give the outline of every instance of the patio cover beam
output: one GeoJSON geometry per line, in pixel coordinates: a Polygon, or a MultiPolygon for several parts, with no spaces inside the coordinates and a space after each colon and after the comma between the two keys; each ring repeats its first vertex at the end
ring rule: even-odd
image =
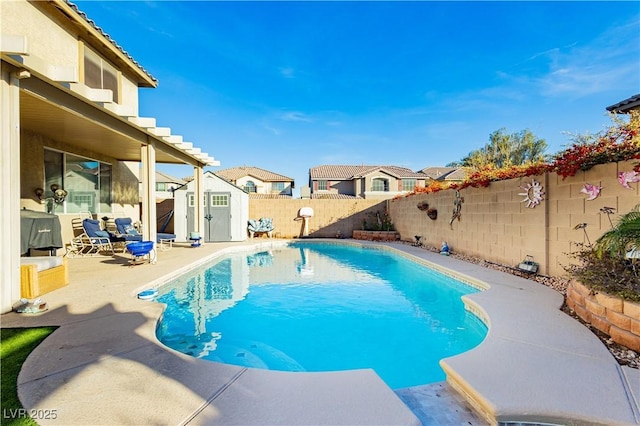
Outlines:
{"type": "Polygon", "coordinates": [[[122,161],[141,161],[140,146],[154,140],[158,152],[157,161],[161,163],[204,165],[203,160],[190,154],[144,128],[138,126],[130,121],[94,104],[88,103],[70,90],[56,87],[33,76],[21,81],[21,113],[23,117],[22,127],[42,133],[56,140],[63,140],[68,143],[84,147],[115,158],[122,161]]]}

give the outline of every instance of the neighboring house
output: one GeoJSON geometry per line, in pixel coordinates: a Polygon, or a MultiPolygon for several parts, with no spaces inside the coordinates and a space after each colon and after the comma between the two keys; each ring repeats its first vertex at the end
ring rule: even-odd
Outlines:
{"type": "Polygon", "coordinates": [[[346,197],[357,198],[375,198],[386,199],[413,191],[417,187],[424,187],[426,176],[420,172],[415,172],[404,167],[377,165],[371,166],[360,165],[322,165],[309,169],[309,186],[311,190],[311,198],[342,198],[346,197]]]}
{"type": "Polygon", "coordinates": [[[627,113],[633,110],[640,109],[640,93],[630,97],[613,105],[606,107],[606,110],[611,112],[618,113],[627,113]]]}
{"type": "MultiPolygon", "coordinates": [[[[117,43],[73,4],[64,0],[34,1],[0,1],[0,140],[0,172],[5,191],[0,208],[0,235],[6,236],[0,248],[0,312],[10,311],[13,303],[20,299],[20,241],[21,208],[45,212],[47,199],[52,196],[52,184],[68,191],[65,201],[55,209],[61,224],[63,242],[70,241],[72,234],[71,220],[86,210],[97,219],[119,211],[143,223],[156,223],[156,163],[184,164],[193,166],[195,178],[201,180],[203,167],[220,165],[214,159],[172,133],[170,128],[157,126],[154,118],[138,116],[138,88],[155,88],[158,82],[117,43]],[[144,189],[140,195],[139,181],[144,189]]],[[[196,229],[204,227],[202,197],[196,197],[197,208],[196,229]]],[[[155,241],[157,230],[152,226],[144,226],[143,238],[155,241]]]]}
{"type": "Polygon", "coordinates": [[[456,182],[462,182],[466,177],[466,172],[464,168],[460,167],[428,167],[421,170],[420,172],[424,174],[428,177],[426,184],[428,187],[431,181],[447,182],[451,183],[456,182]]]}
{"type": "Polygon", "coordinates": [[[186,184],[187,182],[186,180],[172,176],[162,172],[156,171],[156,198],[161,199],[168,199],[174,197],[174,191],[178,188],[186,184]]]}
{"type": "MultiPolygon", "coordinates": [[[[205,242],[243,241],[247,239],[247,226],[249,210],[249,196],[245,191],[210,171],[206,171],[203,175],[202,184],[204,191],[204,200],[205,218],[204,227],[200,233],[205,242]]],[[[189,233],[194,230],[195,182],[192,180],[174,191],[174,232],[178,241],[188,241],[189,233]]]]}
{"type": "Polygon", "coordinates": [[[232,168],[216,171],[217,175],[242,188],[251,195],[258,194],[268,194],[274,196],[286,196],[291,197],[294,186],[294,180],[290,178],[267,170],[252,166],[240,166],[232,168]]]}

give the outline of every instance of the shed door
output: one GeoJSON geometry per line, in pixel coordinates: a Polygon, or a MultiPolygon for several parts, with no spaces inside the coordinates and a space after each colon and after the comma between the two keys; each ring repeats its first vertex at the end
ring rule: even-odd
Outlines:
{"type": "MultiPolygon", "coordinates": [[[[222,193],[205,191],[204,196],[204,230],[200,233],[205,242],[222,242],[231,240],[231,220],[230,193],[222,193]]],[[[187,226],[188,232],[192,232],[194,228],[195,209],[194,197],[194,193],[187,193],[187,226]]]]}
{"type": "Polygon", "coordinates": [[[231,217],[230,201],[231,193],[225,193],[205,192],[205,212],[204,216],[205,220],[205,241],[231,241],[231,236],[230,227],[231,217]]]}

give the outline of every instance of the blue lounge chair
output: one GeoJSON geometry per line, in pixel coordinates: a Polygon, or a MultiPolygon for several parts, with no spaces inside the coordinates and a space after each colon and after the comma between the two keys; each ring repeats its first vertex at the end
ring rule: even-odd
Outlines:
{"type": "Polygon", "coordinates": [[[107,231],[102,229],[99,220],[89,219],[84,219],[82,222],[82,226],[86,235],[85,242],[89,247],[87,252],[94,254],[105,251],[115,253],[114,246],[118,246],[125,242],[124,238],[112,234],[107,231]]]}
{"type": "MultiPolygon", "coordinates": [[[[142,236],[135,228],[132,223],[132,218],[116,218],[115,222],[118,235],[126,239],[126,241],[134,241],[139,242],[143,240],[142,236]]],[[[165,242],[172,242],[176,240],[176,235],[171,233],[166,233],[158,232],[156,242],[162,244],[165,242]]]]}
{"type": "Polygon", "coordinates": [[[116,218],[114,222],[115,222],[117,233],[119,236],[125,238],[125,240],[129,242],[133,241],[138,242],[142,241],[142,236],[135,228],[132,223],[132,218],[116,218]]]}

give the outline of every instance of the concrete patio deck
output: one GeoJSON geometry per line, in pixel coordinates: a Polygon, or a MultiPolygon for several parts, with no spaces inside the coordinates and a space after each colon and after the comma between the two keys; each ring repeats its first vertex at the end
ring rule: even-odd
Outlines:
{"type": "MultiPolygon", "coordinates": [[[[70,258],[70,285],[43,296],[50,310],[38,315],[7,313],[0,317],[2,327],[61,326],[29,356],[19,377],[18,392],[25,409],[56,410],[56,419],[38,419],[38,424],[253,424],[417,425],[426,417],[414,415],[430,405],[420,401],[421,389],[393,391],[371,370],[324,373],[291,373],[251,369],[198,360],[165,347],[155,337],[155,327],[163,312],[161,305],[134,297],[141,289],[156,286],[220,254],[257,245],[284,244],[285,240],[256,240],[239,243],[212,243],[196,249],[180,244],[158,254],[158,264],[128,267],[127,256],[70,258]]],[[[489,324],[489,334],[483,343],[471,351],[441,361],[450,385],[459,390],[484,418],[480,423],[640,424],[640,371],[619,366],[604,345],[586,328],[559,310],[563,296],[540,284],[403,244],[391,243],[385,245],[460,275],[468,281],[490,289],[465,297],[466,303],[489,324]]]]}

